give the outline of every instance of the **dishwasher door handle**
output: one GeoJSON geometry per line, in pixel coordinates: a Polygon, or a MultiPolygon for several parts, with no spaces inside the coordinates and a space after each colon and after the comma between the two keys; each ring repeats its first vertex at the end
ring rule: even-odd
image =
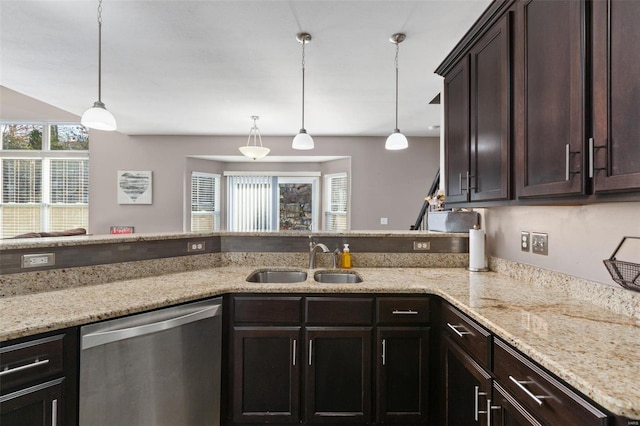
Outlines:
{"type": "Polygon", "coordinates": [[[221,314],[222,305],[218,304],[173,318],[142,325],[100,332],[90,333],[82,336],[82,350],[111,343],[130,338],[138,337],[174,328],[197,321],[216,316],[221,314]]]}

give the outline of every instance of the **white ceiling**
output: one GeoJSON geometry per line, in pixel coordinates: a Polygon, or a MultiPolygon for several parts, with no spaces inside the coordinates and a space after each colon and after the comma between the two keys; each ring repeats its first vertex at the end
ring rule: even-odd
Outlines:
{"type": "MultiPolygon", "coordinates": [[[[407,38],[400,46],[399,127],[407,136],[434,136],[439,132],[429,127],[440,124],[439,106],[428,104],[441,90],[442,80],[433,71],[489,4],[490,0],[336,0],[259,1],[241,0],[162,1],[152,0],[103,0],[103,55],[102,100],[116,118],[120,132],[131,134],[247,135],[252,124],[250,117],[258,114],[261,135],[295,135],[301,125],[301,46],[294,37],[300,31],[310,32],[314,40],[306,46],[306,128],[311,135],[387,135],[394,129],[395,46],[387,40],[395,32],[406,32],[407,38]]],[[[97,0],[0,0],[0,84],[78,115],[97,101],[97,0]]]]}

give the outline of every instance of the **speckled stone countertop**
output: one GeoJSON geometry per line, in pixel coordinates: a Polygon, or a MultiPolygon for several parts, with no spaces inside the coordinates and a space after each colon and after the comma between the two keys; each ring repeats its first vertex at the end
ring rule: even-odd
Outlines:
{"type": "Polygon", "coordinates": [[[255,267],[227,266],[128,280],[4,298],[0,298],[0,341],[101,320],[226,293],[403,293],[434,294],[442,297],[558,376],[613,413],[636,419],[640,418],[640,383],[637,379],[637,369],[640,364],[640,322],[636,318],[616,314],[599,306],[568,297],[564,291],[524,282],[494,272],[473,273],[461,268],[355,268],[365,282],[358,284],[321,284],[314,281],[312,272],[306,282],[294,284],[255,284],[244,281],[255,267]]]}

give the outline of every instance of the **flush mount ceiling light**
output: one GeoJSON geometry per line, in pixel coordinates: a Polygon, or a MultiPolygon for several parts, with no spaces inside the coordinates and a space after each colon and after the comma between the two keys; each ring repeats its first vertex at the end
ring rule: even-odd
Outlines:
{"type": "Polygon", "coordinates": [[[398,66],[399,44],[406,39],[406,35],[402,33],[397,33],[392,35],[389,41],[396,45],[395,66],[396,83],[395,88],[395,128],[392,134],[387,139],[385,145],[385,149],[390,150],[397,150],[406,149],[408,146],[407,138],[401,133],[398,127],[398,66]]]}
{"type": "Polygon", "coordinates": [[[247,157],[251,158],[254,160],[265,157],[270,152],[270,148],[263,147],[260,132],[257,126],[256,122],[259,118],[259,116],[252,116],[253,121],[253,125],[250,131],[247,143],[248,145],[239,147],[240,152],[247,157]],[[250,144],[253,142],[253,145],[250,144]]]}
{"type": "Polygon", "coordinates": [[[94,103],[93,107],[84,112],[81,118],[81,124],[88,128],[109,131],[113,131],[117,129],[115,118],[106,108],[104,104],[101,100],[101,47],[102,13],[102,0],[99,0],[98,5],[98,67],[98,100],[94,103]]]}
{"type": "Polygon", "coordinates": [[[305,150],[309,150],[314,148],[314,143],[313,139],[306,131],[304,127],[304,121],[305,113],[304,115],[305,87],[305,44],[310,42],[312,38],[310,34],[306,33],[300,33],[296,35],[296,39],[302,44],[302,125],[299,133],[294,138],[292,144],[292,149],[305,150]]]}

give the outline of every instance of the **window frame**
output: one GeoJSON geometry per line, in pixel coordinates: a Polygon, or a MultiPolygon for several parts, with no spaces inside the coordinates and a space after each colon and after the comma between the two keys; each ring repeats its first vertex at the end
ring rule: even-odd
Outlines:
{"type": "Polygon", "coordinates": [[[324,174],[323,178],[323,212],[322,216],[323,224],[323,230],[331,232],[342,232],[350,230],[351,209],[350,208],[351,201],[350,192],[350,182],[348,172],[341,172],[337,173],[324,174]],[[346,180],[345,188],[346,192],[346,210],[344,211],[339,210],[335,211],[330,210],[332,205],[331,192],[332,194],[332,179],[336,178],[345,178],[346,180]],[[346,229],[342,230],[328,229],[328,224],[327,215],[342,215],[346,216],[346,229]]]}
{"type": "Polygon", "coordinates": [[[41,174],[40,178],[41,192],[41,198],[39,203],[10,203],[4,201],[4,190],[0,192],[0,238],[11,238],[6,236],[7,232],[3,225],[3,207],[24,205],[39,206],[40,214],[40,229],[32,232],[45,232],[53,230],[50,224],[51,210],[57,206],[82,207],[86,209],[86,213],[82,214],[82,226],[88,228],[89,224],[89,172],[87,172],[87,199],[86,203],[52,203],[51,196],[52,173],[51,162],[58,160],[85,161],[87,171],[89,167],[89,150],[50,150],[50,143],[51,127],[56,125],[81,126],[79,122],[59,121],[44,121],[0,120],[0,126],[11,125],[35,125],[42,126],[42,146],[40,150],[20,149],[5,149],[0,141],[0,181],[4,182],[4,160],[41,160],[41,174]]]}
{"type": "Polygon", "coordinates": [[[221,184],[221,175],[213,173],[206,172],[192,171],[190,178],[190,192],[189,215],[190,221],[189,226],[190,232],[215,232],[220,230],[221,226],[221,207],[220,202],[221,198],[220,194],[221,184]],[[207,213],[198,213],[194,214],[193,208],[194,184],[193,186],[194,178],[195,177],[213,178],[214,182],[213,183],[214,190],[213,199],[213,210],[210,212],[213,217],[213,229],[205,231],[193,229],[194,223],[194,216],[204,216],[209,214],[207,213]]]}

